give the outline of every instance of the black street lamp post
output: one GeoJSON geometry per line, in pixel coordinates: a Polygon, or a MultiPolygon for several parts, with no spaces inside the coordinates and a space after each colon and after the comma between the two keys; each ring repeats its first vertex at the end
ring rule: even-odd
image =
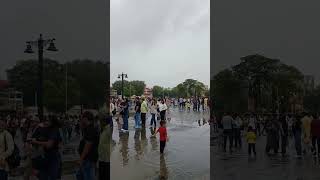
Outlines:
{"type": "Polygon", "coordinates": [[[41,122],[42,120],[43,122],[43,57],[44,47],[46,47],[49,43],[49,47],[46,49],[49,51],[58,51],[54,43],[55,39],[44,39],[42,38],[42,34],[40,34],[40,36],[38,40],[34,41],[27,41],[27,47],[25,51],[23,52],[28,53],[34,53],[33,49],[32,51],[32,46],[34,46],[38,48],[38,88],[37,92],[38,116],[41,122]]]}
{"type": "Polygon", "coordinates": [[[124,78],[128,78],[127,74],[121,73],[123,74],[119,74],[118,76],[119,80],[121,77],[122,85],[121,83],[122,87],[121,86],[122,90],[121,88],[122,93],[121,91],[122,99],[124,99],[124,78]]]}

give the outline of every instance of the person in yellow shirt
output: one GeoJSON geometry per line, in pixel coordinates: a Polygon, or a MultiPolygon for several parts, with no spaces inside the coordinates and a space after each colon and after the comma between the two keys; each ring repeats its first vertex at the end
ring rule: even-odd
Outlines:
{"type": "Polygon", "coordinates": [[[309,113],[304,113],[304,115],[302,119],[301,118],[302,126],[302,130],[303,146],[303,152],[305,153],[308,151],[306,150],[311,150],[311,133],[310,135],[311,129],[311,125],[312,119],[309,113]]]}
{"type": "Polygon", "coordinates": [[[253,152],[256,157],[255,143],[256,145],[256,135],[252,127],[250,125],[248,128],[248,131],[246,135],[246,139],[248,144],[248,153],[250,157],[251,155],[252,150],[253,152]]]}

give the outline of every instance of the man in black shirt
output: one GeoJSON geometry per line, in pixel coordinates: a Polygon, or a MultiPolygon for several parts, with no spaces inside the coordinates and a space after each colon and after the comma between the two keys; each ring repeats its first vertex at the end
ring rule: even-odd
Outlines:
{"type": "Polygon", "coordinates": [[[98,153],[99,135],[98,131],[94,126],[94,117],[92,113],[90,112],[84,112],[80,122],[81,128],[83,131],[83,136],[80,142],[79,148],[78,150],[80,157],[79,163],[80,167],[77,173],[77,180],[90,180],[95,179],[95,171],[96,165],[98,158],[98,153]]]}
{"type": "Polygon", "coordinates": [[[135,128],[138,129],[136,128],[141,128],[141,122],[140,124],[141,118],[141,103],[139,97],[137,97],[135,105],[135,128]]]}

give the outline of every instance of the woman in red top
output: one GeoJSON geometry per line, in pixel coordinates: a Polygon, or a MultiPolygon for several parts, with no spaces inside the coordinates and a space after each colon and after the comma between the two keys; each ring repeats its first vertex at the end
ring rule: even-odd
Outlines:
{"type": "Polygon", "coordinates": [[[156,133],[159,133],[160,135],[160,153],[163,154],[164,149],[166,145],[167,138],[167,134],[166,123],[165,121],[160,121],[160,126],[156,133]]]}

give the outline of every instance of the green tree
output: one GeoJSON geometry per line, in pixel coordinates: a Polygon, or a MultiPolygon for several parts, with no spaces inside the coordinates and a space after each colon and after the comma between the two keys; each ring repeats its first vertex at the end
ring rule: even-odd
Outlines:
{"type": "Polygon", "coordinates": [[[235,112],[240,111],[245,111],[247,106],[246,95],[244,89],[245,85],[243,81],[240,80],[236,74],[232,71],[228,69],[222,71],[215,75],[212,81],[212,85],[211,98],[214,99],[214,109],[217,111],[231,111],[235,112]]]}
{"type": "Polygon", "coordinates": [[[139,96],[143,95],[145,87],[146,87],[146,85],[144,81],[140,81],[136,80],[134,81],[130,81],[130,84],[132,89],[132,93],[135,95],[139,96]]]}
{"type": "Polygon", "coordinates": [[[164,88],[160,86],[155,85],[152,90],[153,96],[154,97],[159,98],[163,96],[163,92],[164,88]]]}

